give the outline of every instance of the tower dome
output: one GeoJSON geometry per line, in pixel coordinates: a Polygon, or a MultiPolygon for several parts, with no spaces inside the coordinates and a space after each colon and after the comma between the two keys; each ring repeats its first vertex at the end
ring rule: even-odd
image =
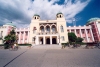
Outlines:
{"type": "Polygon", "coordinates": [[[58,12],[56,15],[57,18],[62,18],[63,17],[63,13],[62,12],[58,12]]]}
{"type": "Polygon", "coordinates": [[[96,17],[94,18],[92,18],[87,21],[87,23],[90,23],[97,20],[100,20],[100,18],[96,17]]]}
{"type": "Polygon", "coordinates": [[[36,19],[40,19],[40,16],[38,14],[34,14],[33,18],[36,20],[36,19]]]}
{"type": "Polygon", "coordinates": [[[10,23],[6,23],[5,25],[8,25],[16,27],[12,22],[8,22],[10,23]]]}

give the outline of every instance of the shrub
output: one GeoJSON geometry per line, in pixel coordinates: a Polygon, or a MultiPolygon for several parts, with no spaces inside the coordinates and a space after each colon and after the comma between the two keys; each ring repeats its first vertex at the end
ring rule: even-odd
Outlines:
{"type": "Polygon", "coordinates": [[[20,46],[31,46],[31,44],[17,44],[20,46]]]}
{"type": "Polygon", "coordinates": [[[9,44],[4,44],[4,49],[8,49],[9,48],[9,44]]]}
{"type": "Polygon", "coordinates": [[[65,46],[64,47],[69,45],[69,43],[63,43],[61,44],[65,46]]]}
{"type": "Polygon", "coordinates": [[[4,44],[0,44],[0,46],[4,46],[4,44]]]}

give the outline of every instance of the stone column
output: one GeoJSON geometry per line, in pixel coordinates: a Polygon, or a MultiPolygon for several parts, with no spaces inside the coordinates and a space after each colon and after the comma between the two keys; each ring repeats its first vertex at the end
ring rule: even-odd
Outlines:
{"type": "Polygon", "coordinates": [[[45,46],[45,36],[43,36],[43,43],[45,46]]]}
{"type": "Polygon", "coordinates": [[[51,25],[50,27],[50,34],[52,32],[51,25]]]}
{"type": "Polygon", "coordinates": [[[46,26],[44,26],[44,33],[46,33],[46,26]]]}
{"type": "Polygon", "coordinates": [[[60,42],[61,39],[59,34],[58,37],[58,42],[61,47],[61,40],[60,42]]]}
{"type": "Polygon", "coordinates": [[[50,36],[50,43],[52,46],[52,36],[50,36]]]}
{"type": "Polygon", "coordinates": [[[27,42],[28,44],[29,36],[29,30],[27,33],[27,42]]]}
{"type": "Polygon", "coordinates": [[[94,39],[93,34],[91,28],[90,31],[92,37],[92,41],[94,41],[94,39]]]}
{"type": "Polygon", "coordinates": [[[82,39],[82,33],[80,28],[80,33],[82,39]]]}
{"type": "Polygon", "coordinates": [[[25,43],[25,31],[23,31],[23,43],[25,43]]]}
{"type": "Polygon", "coordinates": [[[59,44],[59,36],[57,36],[57,44],[59,44]]]}
{"type": "Polygon", "coordinates": [[[36,36],[36,43],[35,41],[36,45],[39,45],[39,38],[40,37],[36,36]]]}
{"type": "Polygon", "coordinates": [[[75,34],[77,37],[76,28],[75,30],[75,34]]]}
{"type": "Polygon", "coordinates": [[[19,37],[18,41],[19,39],[18,44],[20,44],[21,36],[21,31],[19,31],[19,37]]]}
{"type": "Polygon", "coordinates": [[[50,28],[50,32],[52,35],[53,30],[52,32],[52,28],[50,28]]]}
{"type": "Polygon", "coordinates": [[[69,29],[70,34],[71,33],[71,29],[69,29]]]}
{"type": "Polygon", "coordinates": [[[87,41],[88,43],[89,41],[86,29],[85,30],[86,34],[85,32],[87,41]]]}

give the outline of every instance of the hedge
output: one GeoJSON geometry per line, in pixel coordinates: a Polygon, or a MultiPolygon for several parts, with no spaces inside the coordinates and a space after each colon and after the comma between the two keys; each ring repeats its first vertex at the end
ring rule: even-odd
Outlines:
{"type": "Polygon", "coordinates": [[[31,44],[17,44],[20,46],[31,46],[31,44]]]}

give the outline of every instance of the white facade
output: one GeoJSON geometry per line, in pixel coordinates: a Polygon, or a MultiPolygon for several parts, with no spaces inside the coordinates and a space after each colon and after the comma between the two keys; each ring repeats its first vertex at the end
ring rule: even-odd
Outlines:
{"type": "Polygon", "coordinates": [[[56,16],[56,19],[54,20],[40,20],[40,16],[38,15],[34,15],[31,21],[30,26],[29,28],[18,28],[20,29],[16,28],[15,32],[16,30],[16,35],[18,35],[18,42],[19,44],[23,43],[27,43],[35,45],[45,45],[46,44],[51,45],[56,44],[61,45],[61,43],[67,43],[68,41],[68,36],[66,24],[66,21],[62,13],[58,13],[56,16]]]}
{"type": "Polygon", "coordinates": [[[62,13],[58,13],[56,16],[56,20],[40,20],[40,16],[38,15],[34,15],[34,16],[31,21],[30,26],[29,43],[37,45],[43,44],[42,45],[48,44],[53,45],[51,44],[56,44],[61,45],[59,44],[68,42],[68,34],[66,30],[67,29],[66,25],[66,21],[62,13]]]}
{"type": "MultiPolygon", "coordinates": [[[[16,34],[18,37],[18,44],[23,44],[27,43],[35,45],[56,45],[54,44],[59,45],[61,45],[61,43],[67,43],[68,41],[68,32],[74,32],[78,38],[79,37],[80,37],[84,39],[83,43],[84,42],[93,42],[97,39],[95,39],[96,33],[94,36],[95,31],[94,33],[93,30],[94,29],[96,29],[97,33],[98,31],[99,29],[99,34],[100,34],[100,24],[99,20],[97,23],[96,21],[96,26],[98,27],[93,28],[92,23],[87,26],[81,26],[67,27],[65,18],[64,17],[62,13],[58,13],[55,17],[57,18],[54,20],[41,20],[39,15],[34,15],[31,21],[29,28],[16,28],[12,23],[8,23],[0,27],[0,38],[2,38],[2,39],[7,35],[9,34],[13,27],[14,28],[15,28],[15,30],[16,34]]],[[[3,43],[1,39],[0,40],[0,44],[2,44],[3,43]]],[[[97,36],[100,36],[100,35],[99,35],[97,34],[97,36]]]]}

